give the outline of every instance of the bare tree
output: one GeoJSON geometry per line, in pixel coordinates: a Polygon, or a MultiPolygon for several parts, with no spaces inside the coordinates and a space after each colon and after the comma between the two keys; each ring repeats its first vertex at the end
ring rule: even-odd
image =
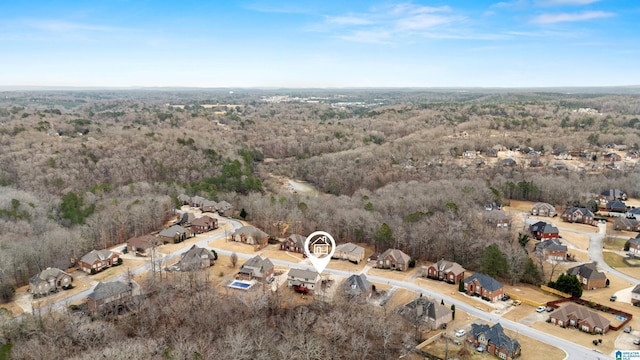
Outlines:
{"type": "Polygon", "coordinates": [[[238,258],[237,254],[234,251],[230,256],[230,261],[232,268],[235,268],[237,264],[238,258]]]}

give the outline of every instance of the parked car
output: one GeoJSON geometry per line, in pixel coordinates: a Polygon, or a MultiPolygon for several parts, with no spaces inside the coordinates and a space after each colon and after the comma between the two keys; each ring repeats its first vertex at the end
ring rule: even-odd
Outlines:
{"type": "Polygon", "coordinates": [[[624,327],[623,331],[626,333],[631,333],[632,329],[632,327],[631,326],[628,326],[624,327]]]}
{"type": "Polygon", "coordinates": [[[521,301],[519,300],[514,300],[513,303],[514,306],[517,306],[521,304],[521,301]]]}
{"type": "Polygon", "coordinates": [[[457,337],[461,337],[465,335],[466,333],[467,332],[463,329],[458,329],[460,330],[456,331],[455,336],[457,337]]]}
{"type": "Polygon", "coordinates": [[[640,338],[637,338],[633,340],[633,343],[636,345],[640,345],[640,338]]]}
{"type": "Polygon", "coordinates": [[[553,307],[547,306],[546,309],[547,312],[551,312],[555,309],[553,307]]]}
{"type": "Polygon", "coordinates": [[[540,313],[546,311],[546,306],[538,306],[536,310],[536,312],[540,313]]]}
{"type": "Polygon", "coordinates": [[[484,346],[480,346],[475,349],[479,352],[483,352],[485,349],[485,347],[484,346]]]}
{"type": "Polygon", "coordinates": [[[461,345],[461,342],[458,340],[453,340],[453,343],[456,345],[461,345]]]}
{"type": "Polygon", "coordinates": [[[616,295],[612,295],[609,300],[612,302],[615,302],[617,300],[617,296],[616,295]]]}
{"type": "Polygon", "coordinates": [[[510,300],[510,296],[506,295],[505,294],[502,298],[503,302],[504,301],[510,300]]]}

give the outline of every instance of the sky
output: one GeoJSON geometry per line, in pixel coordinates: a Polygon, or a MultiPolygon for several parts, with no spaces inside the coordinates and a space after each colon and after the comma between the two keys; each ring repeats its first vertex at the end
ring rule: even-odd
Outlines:
{"type": "Polygon", "coordinates": [[[294,1],[224,0],[197,1],[103,0],[48,0],[10,1],[0,1],[0,86],[151,87],[316,87],[531,87],[640,85],[640,0],[522,0],[488,1],[479,0],[425,1],[298,0],[294,1]]]}

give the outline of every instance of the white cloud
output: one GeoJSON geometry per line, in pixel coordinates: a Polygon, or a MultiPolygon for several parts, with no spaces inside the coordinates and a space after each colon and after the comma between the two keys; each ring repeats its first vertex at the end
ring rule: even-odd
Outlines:
{"type": "Polygon", "coordinates": [[[532,23],[545,24],[550,24],[564,22],[571,22],[584,21],[596,19],[605,18],[615,16],[615,13],[610,12],[598,11],[584,11],[586,12],[572,13],[564,13],[548,14],[544,14],[534,17],[531,21],[532,23]]]}

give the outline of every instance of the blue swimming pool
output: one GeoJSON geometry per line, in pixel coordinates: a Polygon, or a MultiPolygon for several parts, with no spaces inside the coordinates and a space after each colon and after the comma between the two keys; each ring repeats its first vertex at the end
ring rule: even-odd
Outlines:
{"type": "Polygon", "coordinates": [[[248,283],[244,283],[235,281],[229,286],[232,286],[246,289],[247,288],[248,288],[252,285],[248,283]]]}

